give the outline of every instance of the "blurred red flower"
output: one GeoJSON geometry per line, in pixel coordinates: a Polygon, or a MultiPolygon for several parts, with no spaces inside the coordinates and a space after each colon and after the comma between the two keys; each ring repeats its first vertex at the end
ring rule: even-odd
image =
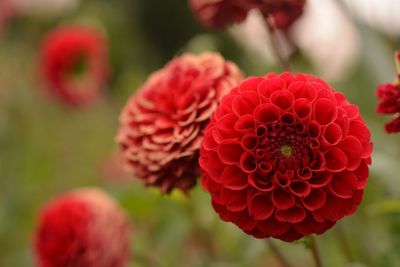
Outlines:
{"type": "Polygon", "coordinates": [[[43,209],[40,215],[39,224],[36,234],[36,248],[38,263],[40,267],[121,267],[126,266],[129,257],[130,243],[130,228],[124,215],[114,202],[104,193],[96,189],[80,189],[65,194],[56,198],[43,209]]]}
{"type": "Polygon", "coordinates": [[[377,107],[377,112],[383,114],[393,114],[397,116],[390,122],[385,125],[385,129],[387,133],[396,133],[400,132],[400,50],[396,54],[396,62],[398,66],[398,80],[396,84],[387,83],[385,84],[379,85],[376,91],[376,94],[380,102],[377,107]]]}
{"type": "Polygon", "coordinates": [[[273,237],[287,241],[292,241],[313,233],[321,234],[345,216],[354,213],[360,203],[369,173],[372,149],[369,131],[359,113],[357,106],[350,104],[341,93],[336,92],[323,81],[310,75],[285,73],[279,76],[273,73],[263,77],[248,78],[222,100],[205,131],[200,153],[199,161],[202,171],[202,185],[211,194],[213,207],[219,214],[222,220],[232,222],[247,233],[259,238],[273,237]]]}
{"type": "Polygon", "coordinates": [[[50,92],[60,100],[67,104],[78,106],[84,106],[92,102],[98,98],[102,89],[106,86],[109,74],[109,67],[106,41],[99,32],[93,29],[80,26],[64,26],[53,30],[44,38],[41,47],[41,53],[40,68],[44,79],[50,92]]]}
{"type": "Polygon", "coordinates": [[[227,26],[234,23],[239,23],[245,20],[248,12],[252,9],[259,9],[264,15],[264,16],[273,18],[275,26],[276,28],[285,30],[289,28],[297,18],[301,16],[305,2],[305,0],[190,0],[189,3],[192,10],[195,15],[205,26],[210,27],[219,28],[227,26]]]}
{"type": "Polygon", "coordinates": [[[197,160],[202,136],[202,132],[222,97],[226,94],[242,80],[242,73],[233,63],[224,60],[219,54],[206,53],[198,56],[186,54],[171,61],[167,66],[151,75],[149,79],[129,101],[123,110],[120,119],[120,127],[117,139],[123,153],[124,164],[127,169],[147,185],[159,187],[162,192],[169,193],[174,187],[186,192],[195,185],[198,173],[197,160]]]}

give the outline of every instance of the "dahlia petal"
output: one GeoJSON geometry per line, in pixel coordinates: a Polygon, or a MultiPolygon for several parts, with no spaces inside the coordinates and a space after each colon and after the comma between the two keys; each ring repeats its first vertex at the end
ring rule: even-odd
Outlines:
{"type": "Polygon", "coordinates": [[[330,183],[333,177],[333,173],[329,172],[321,172],[323,173],[319,173],[308,180],[308,184],[309,183],[311,187],[316,188],[324,187],[330,183]]]}
{"type": "Polygon", "coordinates": [[[249,212],[252,217],[256,220],[265,220],[272,216],[272,215],[274,211],[274,206],[271,201],[269,196],[264,194],[256,194],[250,199],[249,204],[249,212]]]}
{"type": "Polygon", "coordinates": [[[295,113],[298,119],[303,120],[304,120],[310,117],[311,115],[311,104],[309,100],[305,98],[300,98],[295,100],[293,108],[295,113]]]}
{"type": "Polygon", "coordinates": [[[240,166],[243,171],[247,173],[253,173],[257,168],[256,158],[253,153],[249,151],[246,151],[241,155],[240,160],[240,166]]]}
{"type": "Polygon", "coordinates": [[[298,169],[296,173],[298,178],[300,178],[302,180],[309,180],[312,176],[312,172],[311,168],[307,167],[305,167],[301,169],[298,169]]]}
{"type": "Polygon", "coordinates": [[[225,167],[223,163],[220,159],[216,151],[212,151],[214,152],[211,152],[207,163],[207,172],[212,179],[218,182],[222,182],[221,179],[221,175],[225,167]]]}
{"type": "Polygon", "coordinates": [[[324,206],[316,211],[314,212],[323,218],[330,221],[337,221],[344,217],[346,214],[346,210],[342,208],[348,208],[348,207],[341,205],[341,203],[340,199],[332,195],[327,195],[326,202],[324,206]]]}
{"type": "Polygon", "coordinates": [[[369,169],[367,164],[365,161],[361,161],[360,165],[359,166],[354,172],[354,173],[357,177],[357,189],[360,190],[364,189],[366,185],[366,183],[368,179],[369,173],[369,169]]]}
{"type": "Polygon", "coordinates": [[[272,94],[271,93],[270,99],[271,97],[271,102],[278,107],[283,110],[287,110],[292,107],[294,100],[294,96],[290,92],[286,90],[285,91],[281,90],[283,91],[277,91],[272,94]]]}
{"type": "Polygon", "coordinates": [[[320,124],[316,121],[310,121],[307,126],[308,126],[308,132],[311,138],[318,138],[321,134],[321,128],[320,124]]]}
{"type": "Polygon", "coordinates": [[[296,120],[293,114],[291,113],[285,113],[281,115],[280,120],[283,124],[287,124],[290,125],[294,124],[296,120]]]}
{"type": "Polygon", "coordinates": [[[265,80],[259,84],[257,88],[259,95],[265,99],[267,98],[269,99],[272,93],[281,90],[286,87],[286,81],[280,78],[274,78],[272,79],[265,80]]]}
{"type": "Polygon", "coordinates": [[[295,195],[299,197],[305,197],[311,192],[311,188],[307,182],[299,180],[295,181],[293,181],[290,183],[289,190],[295,195]]]}
{"type": "Polygon", "coordinates": [[[272,104],[263,104],[263,105],[256,106],[258,107],[254,110],[254,115],[256,120],[261,123],[270,123],[278,121],[280,113],[280,108],[272,104]]]}
{"type": "Polygon", "coordinates": [[[351,198],[353,195],[353,190],[356,189],[357,182],[357,178],[353,173],[346,171],[334,174],[333,178],[330,184],[330,186],[332,193],[336,196],[340,198],[345,198],[343,199],[351,198]]]}
{"type": "Polygon", "coordinates": [[[296,99],[303,98],[305,98],[312,102],[315,100],[317,95],[315,87],[306,83],[302,81],[298,81],[291,84],[288,88],[289,91],[294,95],[296,99]]]}
{"type": "Polygon", "coordinates": [[[307,196],[304,198],[302,198],[302,202],[305,208],[310,211],[314,211],[324,206],[324,205],[326,201],[326,193],[321,189],[315,188],[317,189],[312,189],[308,196],[307,196]]]}
{"type": "Polygon", "coordinates": [[[291,227],[288,231],[281,235],[275,237],[287,242],[292,242],[296,240],[301,238],[302,236],[299,232],[298,233],[294,227],[291,227]]]}
{"type": "Polygon", "coordinates": [[[304,220],[306,216],[306,213],[303,208],[296,206],[292,206],[291,208],[284,210],[278,209],[275,214],[275,218],[279,221],[281,222],[298,223],[304,220]]]}
{"type": "Polygon", "coordinates": [[[267,234],[271,236],[279,236],[283,234],[289,230],[291,226],[291,224],[277,221],[274,217],[270,217],[268,220],[260,221],[259,220],[256,226],[260,231],[267,234]]]}
{"type": "Polygon", "coordinates": [[[350,126],[348,135],[351,135],[356,137],[360,140],[361,144],[368,143],[371,137],[370,131],[368,129],[365,125],[365,124],[358,120],[354,120],[350,122],[350,126]]]}
{"type": "Polygon", "coordinates": [[[334,172],[338,172],[343,171],[346,167],[348,163],[348,160],[346,154],[340,149],[336,147],[335,147],[328,150],[324,153],[324,157],[326,162],[326,168],[330,171],[334,172]]]}
{"type": "Polygon", "coordinates": [[[239,163],[239,162],[244,150],[242,148],[241,144],[235,141],[231,140],[226,140],[219,144],[217,152],[219,157],[221,161],[222,162],[229,165],[232,164],[239,163]]]}
{"type": "Polygon", "coordinates": [[[247,114],[252,114],[255,106],[256,106],[260,103],[260,99],[258,95],[254,92],[250,91],[245,91],[247,92],[243,92],[240,96],[236,96],[233,100],[232,105],[232,109],[236,116],[240,117],[247,114]]]}
{"type": "Polygon", "coordinates": [[[342,107],[338,107],[338,115],[335,121],[335,123],[339,125],[341,127],[342,131],[342,135],[345,136],[348,134],[349,126],[350,126],[350,122],[348,118],[348,116],[346,112],[342,107]]]}
{"type": "Polygon", "coordinates": [[[258,139],[257,135],[253,134],[247,134],[243,136],[241,143],[242,147],[249,150],[253,150],[257,147],[259,143],[259,139],[258,139]]]}
{"type": "Polygon", "coordinates": [[[317,100],[314,105],[314,110],[315,120],[322,125],[326,125],[334,121],[337,117],[337,112],[338,114],[337,108],[334,103],[331,100],[324,98],[317,100]]]}
{"type": "Polygon", "coordinates": [[[224,201],[228,210],[233,211],[241,211],[247,208],[247,194],[246,190],[231,190],[227,188],[222,188],[221,193],[221,197],[224,201]]]}
{"type": "Polygon", "coordinates": [[[235,165],[231,165],[226,167],[221,176],[221,178],[223,186],[231,190],[242,190],[248,186],[248,183],[247,178],[248,180],[247,174],[243,172],[240,168],[235,165]]]}
{"type": "Polygon", "coordinates": [[[344,106],[343,107],[347,114],[349,119],[352,120],[357,118],[358,116],[359,118],[359,110],[357,106],[353,104],[349,104],[344,106]]]}
{"type": "Polygon", "coordinates": [[[332,226],[329,226],[332,224],[328,223],[321,223],[315,220],[312,215],[308,214],[305,219],[301,222],[294,225],[295,230],[301,234],[302,236],[306,236],[315,233],[317,234],[325,232],[325,231],[332,226]]]}
{"type": "Polygon", "coordinates": [[[363,149],[360,142],[356,137],[350,135],[345,137],[339,145],[339,146],[345,153],[348,159],[348,163],[347,168],[349,170],[355,170],[360,165],[363,149]]]}
{"type": "Polygon", "coordinates": [[[332,123],[328,125],[327,125],[323,132],[323,137],[325,142],[330,145],[335,145],[339,143],[342,139],[342,131],[341,127],[337,124],[336,123],[332,123]]]}
{"type": "Polygon", "coordinates": [[[257,222],[253,218],[249,216],[247,212],[242,212],[239,217],[235,220],[233,221],[244,231],[249,231],[256,227],[257,222]]]}
{"type": "Polygon", "coordinates": [[[222,117],[218,120],[217,129],[220,136],[228,139],[236,137],[237,134],[235,130],[234,129],[235,123],[237,120],[238,119],[237,116],[232,113],[231,113],[222,117]]]}
{"type": "Polygon", "coordinates": [[[257,90],[257,89],[260,84],[261,83],[265,81],[265,79],[261,77],[250,77],[241,83],[238,88],[238,91],[241,93],[248,91],[253,91],[257,90]]]}
{"type": "Polygon", "coordinates": [[[274,185],[271,179],[270,178],[264,179],[266,178],[262,178],[257,174],[250,174],[248,178],[248,180],[249,184],[258,190],[262,192],[270,192],[274,189],[274,185]]]}
{"type": "Polygon", "coordinates": [[[295,199],[292,194],[291,194],[285,190],[278,188],[274,190],[272,194],[272,201],[275,207],[279,209],[284,210],[291,208],[295,203],[295,199]]]}
{"type": "Polygon", "coordinates": [[[236,131],[243,132],[248,132],[255,129],[256,123],[253,115],[248,114],[240,117],[235,123],[234,128],[236,131]]]}

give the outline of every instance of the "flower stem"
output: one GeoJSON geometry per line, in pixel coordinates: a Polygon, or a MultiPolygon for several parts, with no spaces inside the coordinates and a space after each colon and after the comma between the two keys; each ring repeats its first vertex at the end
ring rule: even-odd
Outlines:
{"type": "Polygon", "coordinates": [[[340,223],[336,226],[335,231],[336,229],[336,237],[343,252],[346,258],[349,262],[354,262],[355,260],[354,256],[352,252],[351,247],[349,243],[345,233],[342,225],[340,223]]]}
{"type": "Polygon", "coordinates": [[[267,238],[266,241],[272,252],[281,263],[283,267],[291,267],[291,266],[284,256],[280,251],[273,241],[272,242],[271,238],[267,238]]]}
{"type": "Polygon", "coordinates": [[[312,235],[310,235],[311,246],[311,250],[314,260],[316,267],[323,267],[323,266],[319,252],[317,244],[317,242],[316,238],[312,235]]]}
{"type": "Polygon", "coordinates": [[[271,16],[270,16],[265,19],[265,24],[270,34],[271,44],[272,48],[277,59],[280,64],[285,70],[290,71],[291,67],[290,68],[290,64],[285,56],[283,55],[281,47],[279,43],[277,32],[278,32],[273,19],[271,16]]]}

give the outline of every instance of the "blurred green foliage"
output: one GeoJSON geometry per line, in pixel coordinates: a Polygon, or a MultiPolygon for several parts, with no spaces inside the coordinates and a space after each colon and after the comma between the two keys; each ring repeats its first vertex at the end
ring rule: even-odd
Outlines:
{"type": "MultiPolygon", "coordinates": [[[[211,208],[208,195],[198,186],[188,199],[176,192],[171,196],[161,196],[156,190],[146,189],[137,182],[123,183],[113,182],[103,177],[102,165],[116,150],[114,138],[118,124],[118,115],[126,100],[151,72],[161,67],[176,54],[186,51],[218,50],[227,58],[235,61],[250,76],[281,69],[270,67],[249,57],[226,31],[212,32],[205,30],[193,19],[185,1],[179,0],[164,1],[150,0],[84,0],[79,8],[56,17],[24,16],[16,18],[0,42],[0,267],[34,266],[33,239],[37,213],[41,206],[54,195],[80,186],[97,186],[105,189],[116,198],[125,210],[134,226],[132,241],[133,258],[130,266],[141,267],[201,267],[235,267],[280,266],[264,242],[245,235],[232,225],[221,222],[211,208]],[[106,33],[110,41],[110,59],[112,66],[113,78],[103,100],[88,108],[74,109],[63,106],[46,96],[37,77],[37,51],[42,35],[54,26],[67,23],[81,23],[95,25],[106,33]]],[[[392,267],[400,266],[400,136],[387,136],[383,131],[384,118],[377,117],[374,111],[376,103],[373,90],[379,82],[393,80],[394,66],[378,59],[391,57],[390,53],[400,45],[399,40],[390,39],[359,24],[363,42],[361,61],[345,81],[332,84],[336,89],[345,93],[352,102],[358,104],[372,131],[375,147],[371,174],[364,201],[356,215],[345,219],[318,240],[326,266],[371,266],[392,267]],[[353,260],[353,265],[345,263],[353,260]]],[[[310,254],[301,242],[291,244],[275,241],[295,266],[312,266],[310,254]]],[[[293,66],[296,71],[315,72],[306,57],[299,57],[293,66]]]]}

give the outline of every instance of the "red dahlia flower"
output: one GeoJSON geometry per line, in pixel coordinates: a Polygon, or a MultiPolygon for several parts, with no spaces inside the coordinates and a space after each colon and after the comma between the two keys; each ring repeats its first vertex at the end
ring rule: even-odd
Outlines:
{"type": "Polygon", "coordinates": [[[226,61],[218,54],[206,53],[198,56],[186,54],[173,60],[164,68],[151,75],[149,79],[129,101],[122,112],[120,119],[120,128],[117,139],[122,151],[126,168],[133,173],[147,185],[160,187],[162,191],[168,193],[174,188],[178,188],[185,192],[195,185],[198,172],[197,161],[202,136],[202,132],[222,97],[226,94],[242,80],[242,73],[233,63],[226,61]]]}
{"type": "Polygon", "coordinates": [[[96,99],[105,86],[107,81],[109,68],[106,42],[99,32],[93,29],[75,26],[66,26],[54,30],[47,35],[42,42],[41,51],[41,70],[45,81],[51,93],[67,104],[74,105],[86,105],[96,99]]]}
{"type": "Polygon", "coordinates": [[[213,207],[219,214],[222,220],[234,223],[244,231],[258,238],[272,237],[288,241],[292,241],[313,233],[322,234],[344,216],[354,213],[361,201],[368,176],[372,145],[370,141],[370,133],[359,113],[357,106],[350,104],[341,93],[336,92],[323,81],[310,75],[285,73],[281,75],[270,74],[266,76],[247,79],[222,100],[205,131],[200,153],[199,161],[202,171],[202,185],[211,194],[213,207]]]}
{"type": "Polygon", "coordinates": [[[398,82],[395,84],[388,83],[380,85],[377,89],[376,94],[380,101],[377,107],[377,112],[383,114],[395,114],[397,117],[385,125],[385,129],[387,133],[396,133],[400,132],[400,50],[396,54],[396,60],[398,67],[399,72],[398,77],[398,82]]]}
{"type": "Polygon", "coordinates": [[[55,199],[41,211],[39,225],[36,235],[36,249],[39,267],[121,267],[126,266],[129,256],[130,229],[124,214],[106,194],[96,189],[80,189],[61,196],[55,199]]]}
{"type": "Polygon", "coordinates": [[[220,28],[235,23],[239,23],[245,20],[249,11],[252,9],[258,9],[267,17],[273,17],[276,28],[285,30],[289,28],[297,18],[301,16],[305,2],[305,0],[190,0],[189,4],[195,15],[205,26],[209,27],[220,28]]]}

